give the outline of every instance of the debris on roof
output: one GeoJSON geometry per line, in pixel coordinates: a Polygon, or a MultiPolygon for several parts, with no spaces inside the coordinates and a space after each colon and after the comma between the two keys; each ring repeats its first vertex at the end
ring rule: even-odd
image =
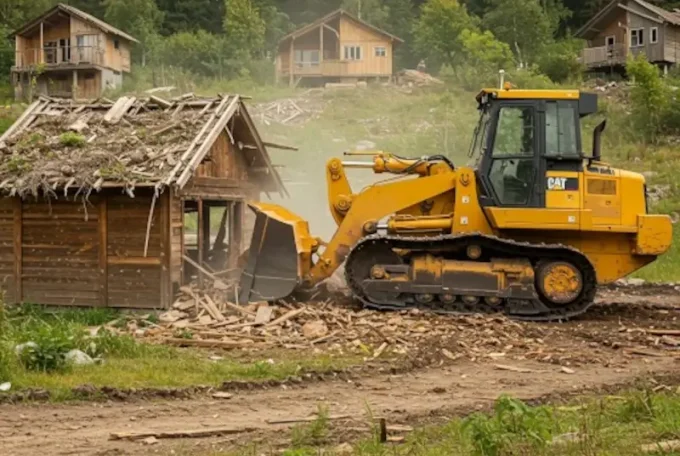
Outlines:
{"type": "Polygon", "coordinates": [[[248,163],[255,169],[266,169],[266,191],[283,191],[282,181],[271,163],[265,147],[240,97],[236,95],[198,99],[191,93],[171,100],[165,100],[157,96],[142,98],[122,97],[115,101],[103,99],[93,102],[79,102],[42,97],[29,106],[19,119],[0,137],[0,192],[21,196],[47,194],[77,189],[85,194],[108,187],[121,187],[131,195],[135,187],[154,187],[158,189],[171,185],[181,188],[185,186],[221,132],[226,130],[232,142],[246,155],[248,163]]]}

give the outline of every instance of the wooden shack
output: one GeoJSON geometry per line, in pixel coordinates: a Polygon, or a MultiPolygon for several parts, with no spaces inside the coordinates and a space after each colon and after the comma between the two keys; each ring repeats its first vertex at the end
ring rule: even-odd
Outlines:
{"type": "Polygon", "coordinates": [[[268,152],[241,98],[235,95],[206,99],[187,98],[174,100],[122,98],[114,102],[79,103],[42,98],[33,103],[0,139],[0,281],[6,303],[28,302],[49,305],[148,308],[168,308],[175,290],[202,270],[218,273],[238,270],[238,259],[246,247],[249,225],[244,202],[259,199],[262,192],[285,192],[281,179],[271,163],[268,152]]]}

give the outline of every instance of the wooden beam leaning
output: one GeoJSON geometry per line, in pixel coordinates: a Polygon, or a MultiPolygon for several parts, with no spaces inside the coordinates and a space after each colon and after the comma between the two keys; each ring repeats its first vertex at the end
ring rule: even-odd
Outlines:
{"type": "Polygon", "coordinates": [[[185,168],[176,181],[178,187],[183,188],[192,176],[195,170],[210,150],[215,141],[227,125],[228,122],[236,112],[240,105],[240,100],[239,96],[233,96],[230,102],[201,145],[192,158],[187,164],[185,168]]]}

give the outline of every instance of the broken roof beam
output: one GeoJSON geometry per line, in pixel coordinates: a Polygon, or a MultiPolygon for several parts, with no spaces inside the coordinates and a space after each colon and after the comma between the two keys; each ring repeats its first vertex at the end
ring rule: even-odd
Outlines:
{"type": "Polygon", "coordinates": [[[300,150],[296,147],[288,146],[266,141],[262,144],[266,147],[278,149],[283,150],[296,151],[300,150]]]}
{"type": "Polygon", "coordinates": [[[0,138],[0,143],[8,139],[16,132],[20,131],[22,126],[27,120],[34,112],[38,112],[40,106],[40,109],[49,103],[47,100],[39,99],[31,104],[24,112],[5,132],[0,138]]]}
{"type": "Polygon", "coordinates": [[[104,121],[110,124],[117,124],[123,118],[130,108],[134,105],[136,101],[136,97],[122,97],[117,100],[104,117],[104,121]]]}
{"type": "MultiPolygon", "coordinates": [[[[179,188],[182,188],[189,180],[197,167],[210,149],[229,121],[237,111],[240,105],[240,99],[237,95],[232,97],[230,102],[225,108],[223,113],[199,148],[191,159],[182,173],[176,181],[179,188]]],[[[220,108],[216,111],[219,112],[220,108]]]]}

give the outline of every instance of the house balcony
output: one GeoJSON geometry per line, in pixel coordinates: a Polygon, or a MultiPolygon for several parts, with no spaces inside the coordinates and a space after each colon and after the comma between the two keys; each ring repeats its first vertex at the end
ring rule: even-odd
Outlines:
{"type": "Polygon", "coordinates": [[[587,68],[596,68],[617,65],[621,65],[625,64],[627,55],[627,48],[622,44],[616,44],[612,46],[591,47],[583,49],[580,59],[581,63],[587,68]]]}
{"type": "MultiPolygon", "coordinates": [[[[296,62],[293,67],[293,76],[308,76],[329,77],[344,76],[348,75],[348,67],[349,61],[343,60],[336,60],[326,59],[322,62],[296,62]]],[[[282,69],[282,75],[290,75],[289,65],[285,65],[282,69]]]]}
{"type": "Polygon", "coordinates": [[[35,68],[39,65],[43,65],[45,70],[58,69],[67,69],[77,67],[82,67],[101,66],[104,62],[104,51],[98,47],[94,46],[57,46],[57,47],[31,48],[16,52],[15,66],[11,69],[14,71],[27,71],[35,68]]]}

